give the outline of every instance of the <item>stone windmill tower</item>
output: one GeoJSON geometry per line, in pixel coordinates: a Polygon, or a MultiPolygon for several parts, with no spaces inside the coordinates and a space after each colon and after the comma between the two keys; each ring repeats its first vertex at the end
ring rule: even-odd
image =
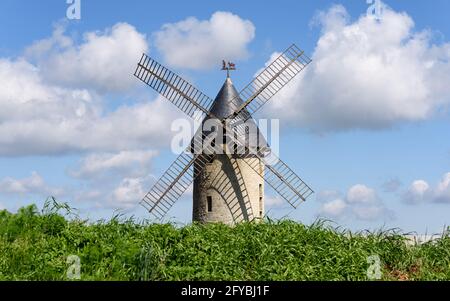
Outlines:
{"type": "MultiPolygon", "coordinates": [[[[256,156],[247,156],[247,154],[238,154],[229,149],[221,154],[217,154],[212,162],[206,164],[204,170],[194,180],[193,211],[193,220],[204,222],[221,222],[229,224],[263,217],[264,211],[264,161],[256,156]],[[251,167],[252,163],[256,166],[256,171],[251,167]]],[[[210,112],[220,119],[224,119],[233,114],[243,103],[229,76],[226,80],[216,98],[210,112]]],[[[216,136],[215,144],[220,143],[220,150],[227,147],[226,138],[222,133],[223,140],[216,136]]],[[[260,144],[265,145],[266,143],[261,134],[253,140],[256,147],[260,144]]],[[[253,129],[257,128],[253,120],[248,120],[253,129]]],[[[203,125],[210,120],[210,116],[205,118],[203,125]]],[[[205,134],[210,134],[208,130],[203,129],[205,134]]]]}
{"type": "Polygon", "coordinates": [[[219,222],[230,224],[258,219],[264,217],[264,183],[268,184],[284,199],[295,208],[313,193],[312,189],[272,152],[251,116],[308,65],[311,61],[297,46],[292,45],[267,67],[249,84],[240,93],[236,90],[228,73],[236,68],[234,64],[223,62],[223,70],[227,70],[227,78],[214,101],[174,73],[143,53],[134,75],[165,97],[189,116],[203,123],[193,138],[192,143],[178,157],[142,200],[141,204],[157,218],[162,219],[183,193],[193,184],[193,220],[200,222],[219,222]]]}

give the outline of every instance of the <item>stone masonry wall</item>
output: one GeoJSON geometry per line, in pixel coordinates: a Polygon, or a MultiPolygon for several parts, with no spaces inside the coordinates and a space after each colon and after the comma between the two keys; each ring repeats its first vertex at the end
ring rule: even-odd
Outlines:
{"type": "Polygon", "coordinates": [[[225,155],[218,155],[214,161],[206,166],[203,172],[197,178],[194,182],[193,205],[193,220],[204,223],[211,222],[221,222],[227,224],[233,224],[245,221],[262,218],[264,215],[264,181],[257,173],[242,160],[258,160],[260,168],[259,172],[262,176],[264,172],[263,165],[258,158],[240,159],[235,159],[225,155]],[[212,201],[212,211],[208,212],[208,196],[212,201]]]}

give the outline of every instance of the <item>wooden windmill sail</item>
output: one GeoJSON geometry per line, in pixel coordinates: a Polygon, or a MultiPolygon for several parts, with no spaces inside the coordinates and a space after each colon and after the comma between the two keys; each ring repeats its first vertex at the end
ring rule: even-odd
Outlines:
{"type": "Polygon", "coordinates": [[[253,123],[252,115],[257,111],[312,61],[296,45],[292,45],[276,59],[238,94],[229,77],[229,70],[235,70],[235,64],[223,62],[223,67],[228,73],[227,78],[217,97],[213,100],[183,79],[143,53],[134,75],[166,98],[189,116],[199,121],[216,120],[220,133],[224,133],[224,139],[212,139],[207,131],[199,130],[186,150],[172,164],[142,200],[141,204],[157,218],[162,219],[189,186],[194,182],[193,221],[235,223],[262,217],[264,213],[264,183],[268,184],[285,200],[295,208],[312,194],[313,190],[291,169],[273,153],[264,139],[259,137],[253,145],[248,143],[248,123],[253,123]],[[226,152],[218,152],[218,147],[226,152]]]}

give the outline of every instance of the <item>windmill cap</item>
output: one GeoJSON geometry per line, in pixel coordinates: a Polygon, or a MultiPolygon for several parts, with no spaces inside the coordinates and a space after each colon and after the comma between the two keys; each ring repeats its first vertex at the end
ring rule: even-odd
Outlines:
{"type": "MultiPolygon", "coordinates": [[[[217,95],[211,108],[210,112],[219,119],[223,119],[235,113],[244,102],[242,100],[239,96],[239,94],[234,86],[232,80],[227,77],[221,89],[217,95]]],[[[257,145],[267,145],[267,142],[263,136],[259,134],[259,128],[256,133],[258,136],[257,145]]],[[[246,122],[251,124],[253,128],[257,128],[257,125],[253,119],[254,118],[249,118],[246,122]]],[[[204,129],[203,133],[210,134],[210,131],[204,129]]],[[[207,116],[204,121],[205,122],[211,118],[207,116]]]]}

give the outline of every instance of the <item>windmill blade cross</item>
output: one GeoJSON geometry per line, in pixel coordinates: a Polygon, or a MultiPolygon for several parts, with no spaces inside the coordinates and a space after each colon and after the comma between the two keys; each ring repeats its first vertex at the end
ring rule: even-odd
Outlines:
{"type": "MultiPolygon", "coordinates": [[[[243,104],[239,105],[237,110],[227,118],[229,119],[234,119],[237,121],[246,121],[256,112],[269,100],[276,94],[309,64],[312,60],[300,49],[294,44],[293,44],[267,67],[250,83],[239,93],[239,97],[244,100],[243,104]]],[[[237,104],[237,99],[232,100],[237,104]]]]}
{"type": "Polygon", "coordinates": [[[143,54],[138,64],[134,74],[137,78],[155,90],[166,98],[189,116],[199,121],[203,119],[205,115],[209,115],[209,110],[212,105],[213,100],[176,74],[163,66],[153,59],[144,54],[143,54]]]}
{"type": "MultiPolygon", "coordinates": [[[[244,123],[270,99],[308,65],[312,61],[297,46],[292,45],[265,69],[231,101],[235,103],[237,110],[229,116],[220,119],[224,128],[237,146],[244,149],[244,155],[239,158],[248,159],[255,158],[259,160],[243,160],[290,204],[295,208],[313,193],[312,189],[282,161],[272,153],[268,145],[259,146],[256,150],[248,148],[241,140],[246,137],[246,128],[244,123]],[[264,161],[267,172],[261,173],[259,159],[264,161]],[[267,159],[267,153],[271,154],[271,163],[267,159]],[[238,98],[245,100],[242,104],[238,98]]],[[[207,137],[200,128],[194,137],[194,144],[203,146],[201,151],[193,150],[191,144],[185,152],[181,154],[145,196],[141,203],[147,210],[159,219],[163,217],[203,170],[207,163],[212,161],[215,156],[215,151],[207,137]]],[[[189,116],[199,121],[203,120],[205,115],[218,120],[210,111],[214,101],[186,81],[145,54],[143,54],[134,74],[139,79],[165,97],[189,116]]]]}

